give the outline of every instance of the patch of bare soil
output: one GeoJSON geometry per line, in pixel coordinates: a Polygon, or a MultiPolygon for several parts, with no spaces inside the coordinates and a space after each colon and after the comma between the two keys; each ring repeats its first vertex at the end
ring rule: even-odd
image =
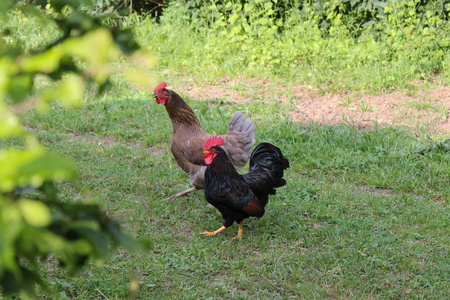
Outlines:
{"type": "Polygon", "coordinates": [[[225,78],[217,85],[211,85],[195,86],[194,80],[172,87],[181,94],[196,100],[209,100],[213,99],[233,101],[237,103],[244,103],[252,101],[265,101],[272,99],[286,104],[290,102],[293,106],[291,117],[295,122],[308,123],[314,122],[319,124],[332,125],[344,123],[354,124],[361,128],[370,128],[377,124],[383,126],[405,126],[413,130],[421,129],[434,136],[450,136],[450,87],[438,87],[433,90],[410,92],[412,91],[395,91],[391,93],[376,96],[356,93],[352,94],[347,93],[341,94],[321,94],[313,92],[311,88],[304,86],[288,86],[277,83],[244,79],[229,80],[225,78]]]}

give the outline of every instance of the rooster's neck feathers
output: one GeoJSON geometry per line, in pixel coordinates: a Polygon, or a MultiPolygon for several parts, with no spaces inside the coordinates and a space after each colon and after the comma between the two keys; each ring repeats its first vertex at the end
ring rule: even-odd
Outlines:
{"type": "Polygon", "coordinates": [[[232,174],[233,176],[238,175],[238,173],[226,154],[224,150],[220,147],[216,146],[211,147],[215,149],[217,154],[213,160],[210,168],[213,172],[221,174],[228,174],[226,175],[232,174]]]}
{"type": "Polygon", "coordinates": [[[192,110],[179,95],[172,91],[170,91],[170,95],[166,104],[166,109],[172,122],[174,126],[180,125],[187,126],[185,125],[201,128],[200,123],[192,110]]]}

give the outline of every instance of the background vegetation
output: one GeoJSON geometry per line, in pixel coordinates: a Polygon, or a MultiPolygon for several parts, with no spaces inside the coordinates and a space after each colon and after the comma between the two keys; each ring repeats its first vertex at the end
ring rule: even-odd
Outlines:
{"type": "Polygon", "coordinates": [[[269,1],[252,0],[248,1],[172,1],[157,23],[147,17],[142,23],[136,15],[129,24],[140,24],[134,27],[139,39],[157,54],[161,67],[167,67],[182,74],[199,78],[203,81],[212,82],[223,76],[238,76],[272,78],[282,77],[288,81],[320,87],[319,91],[336,91],[355,90],[373,92],[383,92],[404,88],[416,88],[419,79],[425,85],[430,81],[447,82],[449,59],[449,33],[448,18],[449,4],[442,1],[340,1],[336,0],[298,1],[269,1]]]}
{"type": "MultiPolygon", "coordinates": [[[[328,126],[296,124],[289,117],[292,103],[280,104],[275,97],[261,100],[250,94],[248,103],[237,104],[231,99],[203,102],[186,99],[208,131],[225,132],[234,110],[240,110],[252,118],[257,127],[257,142],[267,141],[278,145],[292,164],[286,175],[288,184],[272,197],[265,217],[245,222],[245,235],[243,241],[229,241],[235,235],[236,225],[216,238],[205,238],[197,233],[216,228],[221,222],[220,214],[207,206],[201,191],[174,202],[164,201],[166,197],[189,186],[186,175],[177,168],[168,148],[172,126],[164,109],[149,98],[155,84],[140,80],[140,88],[129,84],[126,69],[148,64],[142,56],[136,62],[117,57],[107,60],[114,71],[109,79],[113,86],[109,91],[88,81],[89,92],[79,99],[81,109],[73,110],[51,100],[72,95],[65,90],[57,97],[38,97],[59,84],[46,74],[27,73],[33,80],[25,95],[20,95],[23,85],[6,85],[2,97],[8,105],[35,95],[47,104],[46,115],[34,109],[16,117],[11,114],[16,106],[2,109],[19,125],[6,124],[1,131],[13,129],[11,137],[0,139],[1,151],[24,151],[34,145],[43,145],[51,153],[57,153],[75,163],[79,180],[74,183],[59,182],[72,177],[49,177],[63,202],[64,211],[73,204],[87,204],[94,200],[112,218],[120,218],[125,233],[137,238],[149,238],[155,243],[152,250],[137,252],[119,249],[100,269],[91,258],[84,261],[87,265],[75,276],[60,268],[53,251],[31,252],[34,256],[27,261],[17,260],[25,267],[39,259],[39,265],[32,270],[47,283],[47,289],[38,287],[38,298],[82,299],[91,298],[124,299],[132,291],[137,298],[258,298],[265,299],[306,298],[410,298],[449,299],[449,255],[450,143],[446,134],[437,139],[419,139],[405,129],[376,127],[371,130],[360,130],[352,125],[328,126]],[[26,139],[16,136],[22,131],[26,139]]],[[[266,79],[288,86],[295,84],[307,85],[319,92],[388,92],[394,89],[415,89],[447,84],[449,56],[448,31],[448,5],[442,1],[250,1],[170,1],[166,8],[120,16],[131,8],[116,1],[99,1],[74,11],[63,5],[66,1],[53,1],[38,12],[53,19],[45,22],[27,7],[10,12],[2,25],[3,64],[11,48],[31,57],[66,38],[84,34],[85,23],[132,30],[138,43],[122,43],[136,50],[139,44],[151,49],[158,59],[157,72],[164,81],[188,82],[193,85],[221,82],[222,77],[266,79]],[[88,18],[67,18],[81,26],[72,32],[73,25],[60,26],[60,16],[75,16],[79,10],[88,18]]],[[[2,195],[1,210],[25,199],[46,200],[42,192],[25,190],[17,200],[7,191],[2,195]]],[[[89,64],[80,56],[73,60],[77,69],[65,69],[61,78],[66,78],[68,71],[79,70],[81,75],[89,74],[89,64]]],[[[47,223],[30,223],[25,214],[20,220],[28,230],[39,231],[50,229],[47,223]]],[[[47,171],[53,158],[40,165],[47,171]]],[[[28,241],[23,243],[11,242],[14,247],[30,245],[28,241]]],[[[35,236],[37,245],[47,241],[35,236]]],[[[6,271],[3,259],[0,272],[6,271]]]]}

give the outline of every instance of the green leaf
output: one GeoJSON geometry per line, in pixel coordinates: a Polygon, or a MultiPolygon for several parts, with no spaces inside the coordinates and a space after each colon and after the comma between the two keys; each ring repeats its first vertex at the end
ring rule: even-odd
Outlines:
{"type": "Polygon", "coordinates": [[[40,107],[43,108],[51,101],[57,101],[68,107],[79,107],[81,104],[85,96],[85,84],[83,79],[77,75],[73,74],[68,76],[67,76],[60,82],[58,86],[41,95],[41,101],[40,105],[45,105],[40,107]]]}
{"type": "MultiPolygon", "coordinates": [[[[0,103],[0,139],[13,136],[23,136],[24,132],[21,126],[20,125],[18,118],[8,111],[7,111],[5,107],[2,107],[2,103],[0,103]]],[[[0,153],[0,161],[1,159],[1,151],[0,153]]],[[[0,173],[1,175],[1,170],[0,173]]]]}
{"type": "Polygon", "coordinates": [[[66,6],[68,5],[74,8],[77,8],[81,6],[79,5],[85,5],[91,7],[93,7],[92,6],[94,2],[93,0],[82,0],[84,1],[78,0],[50,0],[50,4],[53,8],[59,12],[66,6]]]}
{"type": "Polygon", "coordinates": [[[91,249],[83,248],[76,249],[78,253],[85,254],[89,254],[92,250],[96,256],[100,258],[108,256],[108,241],[105,235],[105,233],[99,230],[93,230],[89,228],[85,227],[74,228],[74,231],[89,242],[91,249]]]}
{"type": "Polygon", "coordinates": [[[27,72],[39,72],[50,73],[56,71],[60,65],[60,61],[64,54],[62,47],[56,47],[58,48],[53,48],[43,53],[30,57],[24,58],[21,65],[22,69],[27,72]]]}
{"type": "Polygon", "coordinates": [[[18,272],[17,265],[15,259],[16,254],[15,251],[15,242],[21,232],[24,223],[17,205],[13,205],[13,202],[9,201],[4,197],[0,193],[0,224],[3,224],[0,228],[0,271],[1,268],[10,270],[12,272],[18,272]]]}
{"type": "Polygon", "coordinates": [[[18,202],[19,209],[26,222],[31,225],[37,227],[43,227],[48,226],[51,222],[51,216],[49,208],[45,204],[40,201],[31,200],[27,199],[23,199],[18,202]]]}
{"type": "Polygon", "coordinates": [[[264,8],[267,10],[272,8],[273,7],[273,3],[271,2],[265,2],[264,4],[264,8]]]}
{"type": "Polygon", "coordinates": [[[440,47],[447,48],[449,45],[449,41],[447,39],[443,39],[438,42],[438,43],[440,47]]]}
{"type": "Polygon", "coordinates": [[[22,165],[18,170],[18,174],[23,178],[30,178],[30,184],[32,181],[35,176],[42,178],[42,181],[49,180],[61,181],[66,180],[74,180],[77,176],[77,169],[74,163],[70,160],[59,155],[45,152],[40,155],[36,157],[32,160],[22,165]]]}
{"type": "Polygon", "coordinates": [[[156,65],[156,60],[154,56],[148,51],[144,50],[140,50],[133,53],[130,58],[131,62],[136,66],[135,68],[129,67],[125,68],[123,73],[129,81],[135,84],[146,87],[152,87],[158,84],[155,80],[155,76],[149,70],[156,65]]]}
{"type": "Polygon", "coordinates": [[[45,288],[45,286],[41,279],[39,275],[33,272],[22,266],[20,266],[20,276],[16,276],[16,275],[10,272],[5,272],[2,274],[0,274],[0,284],[4,289],[5,294],[14,294],[20,292],[21,298],[26,299],[34,299],[34,289],[36,284],[39,284],[45,288]]]}
{"type": "Polygon", "coordinates": [[[5,16],[7,12],[12,6],[12,0],[4,0],[0,1],[0,14],[3,16],[5,16]]]}
{"type": "Polygon", "coordinates": [[[250,33],[252,32],[250,31],[252,31],[250,26],[245,22],[243,22],[242,25],[243,29],[244,27],[245,32],[250,33]]]}
{"type": "Polygon", "coordinates": [[[88,33],[82,37],[68,40],[63,44],[64,51],[71,56],[84,60],[88,65],[88,74],[99,84],[103,84],[109,77],[110,73],[109,64],[110,60],[118,55],[118,50],[113,42],[113,38],[110,32],[103,28],[88,33]]]}
{"type": "Polygon", "coordinates": [[[77,176],[77,169],[71,160],[65,158],[58,155],[45,152],[42,148],[34,146],[26,150],[8,150],[0,151],[0,164],[3,168],[0,168],[0,191],[10,192],[16,187],[23,187],[30,185],[36,188],[40,187],[44,181],[51,181],[74,180],[77,176]]]}
{"type": "Polygon", "coordinates": [[[109,233],[112,237],[115,243],[129,250],[133,250],[134,251],[148,249],[152,247],[152,245],[150,241],[144,241],[146,240],[138,241],[136,240],[131,238],[122,232],[119,225],[118,221],[110,221],[106,226],[107,229],[109,233]]]}
{"type": "Polygon", "coordinates": [[[89,229],[95,231],[101,230],[100,229],[100,227],[98,223],[94,221],[90,220],[81,220],[79,221],[75,221],[70,224],[70,227],[76,229],[76,228],[81,229],[79,228],[85,229],[89,229]]]}
{"type": "Polygon", "coordinates": [[[10,95],[13,100],[13,103],[16,103],[24,101],[26,97],[31,90],[32,84],[32,78],[30,74],[19,74],[21,75],[11,76],[9,82],[8,87],[8,91],[10,95]]]}

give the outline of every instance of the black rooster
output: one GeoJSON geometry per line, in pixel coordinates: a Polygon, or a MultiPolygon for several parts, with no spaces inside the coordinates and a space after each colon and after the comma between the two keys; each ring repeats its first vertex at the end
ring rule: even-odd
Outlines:
{"type": "Polygon", "coordinates": [[[289,167],[289,161],[284,157],[279,148],[269,143],[260,143],[253,151],[250,158],[249,172],[243,175],[238,173],[227,156],[224,150],[220,147],[223,143],[222,137],[212,137],[204,144],[205,162],[207,166],[205,173],[205,180],[204,189],[206,200],[220,211],[224,219],[224,223],[221,228],[213,232],[207,231],[200,233],[209,236],[214,236],[229,227],[236,221],[239,225],[239,230],[236,238],[243,238],[243,220],[251,216],[258,217],[263,217],[269,194],[275,196],[275,188],[283,186],[287,183],[283,178],[283,171],[289,167]]]}

